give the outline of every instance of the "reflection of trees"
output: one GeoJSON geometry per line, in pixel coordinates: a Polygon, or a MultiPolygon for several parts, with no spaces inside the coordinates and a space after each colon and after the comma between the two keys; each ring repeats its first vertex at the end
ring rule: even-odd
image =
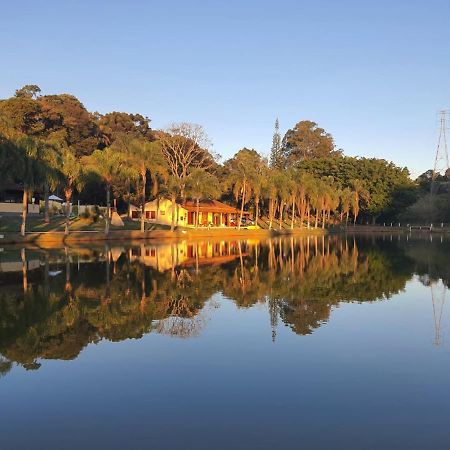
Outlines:
{"type": "Polygon", "coordinates": [[[0,356],[0,378],[6,375],[12,368],[12,362],[1,355],[0,356]]]}
{"type": "MultiPolygon", "coordinates": [[[[173,263],[168,271],[160,272],[131,257],[132,252],[108,248],[90,249],[65,249],[61,252],[46,252],[41,255],[42,266],[34,272],[27,271],[22,257],[22,273],[1,276],[5,284],[0,293],[0,352],[7,361],[14,361],[29,369],[38,368],[37,359],[74,359],[87,344],[103,340],[118,341],[130,338],[140,338],[151,331],[178,337],[197,336],[206,322],[205,303],[217,292],[221,292],[242,308],[258,303],[267,303],[274,340],[279,318],[297,333],[307,334],[328,320],[331,308],[343,301],[370,301],[389,297],[403,288],[412,271],[410,262],[396,244],[387,243],[381,246],[368,240],[359,243],[335,238],[292,237],[261,242],[232,242],[209,246],[205,245],[200,266],[198,244],[191,265],[184,262],[179,264],[173,263]],[[49,276],[56,269],[61,269],[61,275],[49,276]],[[208,266],[208,258],[217,262],[208,266]]],[[[172,242],[171,254],[178,254],[172,242]]]]}
{"type": "Polygon", "coordinates": [[[331,307],[343,301],[371,301],[383,298],[388,298],[402,289],[411,274],[411,263],[398,249],[396,245],[386,245],[380,249],[377,243],[364,242],[358,247],[355,241],[321,237],[292,237],[287,239],[274,239],[265,244],[257,244],[250,255],[259,255],[258,270],[254,270],[255,264],[251,257],[239,265],[235,265],[234,271],[229,272],[230,280],[224,288],[224,294],[233,299],[241,306],[248,306],[267,299],[273,333],[274,336],[278,316],[296,332],[302,334],[310,333],[328,319],[331,307]]]}

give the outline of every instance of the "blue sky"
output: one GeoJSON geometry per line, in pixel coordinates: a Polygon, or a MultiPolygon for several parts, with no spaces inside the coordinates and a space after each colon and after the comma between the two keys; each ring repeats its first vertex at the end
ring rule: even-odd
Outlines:
{"type": "Polygon", "coordinates": [[[38,84],[44,93],[70,93],[76,95],[89,110],[139,112],[151,117],[153,128],[162,128],[175,121],[188,121],[202,124],[213,142],[215,151],[227,158],[245,145],[267,154],[270,148],[275,117],[279,117],[282,133],[302,119],[313,120],[333,135],[337,144],[346,154],[384,158],[411,169],[415,176],[433,166],[438,128],[438,111],[450,106],[450,1],[363,1],[175,1],[47,1],[2,2],[0,22],[0,46],[3,64],[0,73],[0,98],[8,97],[23,84],[38,84]]]}

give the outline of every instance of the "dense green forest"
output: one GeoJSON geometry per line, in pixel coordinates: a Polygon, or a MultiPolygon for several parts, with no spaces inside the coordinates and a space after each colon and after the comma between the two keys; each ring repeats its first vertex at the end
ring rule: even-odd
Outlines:
{"type": "MultiPolygon", "coordinates": [[[[251,209],[256,217],[264,216],[271,228],[286,221],[293,226],[325,227],[331,225],[354,223],[379,223],[399,220],[412,222],[450,221],[450,199],[447,186],[447,177],[440,177],[438,193],[430,197],[431,174],[427,172],[413,182],[407,170],[382,159],[349,157],[336,147],[332,136],[312,121],[301,120],[282,137],[277,119],[269,159],[265,158],[255,150],[247,148],[238,149],[233,157],[223,162],[211,149],[211,143],[205,131],[199,124],[175,123],[164,130],[152,130],[150,119],[142,115],[115,111],[104,114],[89,112],[75,96],[67,94],[42,95],[39,86],[28,85],[17,90],[14,96],[0,101],[0,191],[13,182],[23,187],[23,205],[27,204],[31,196],[38,191],[45,200],[45,221],[49,221],[48,195],[56,192],[68,202],[106,205],[105,232],[109,231],[111,205],[115,205],[120,213],[128,212],[130,203],[143,207],[146,201],[163,196],[173,199],[192,199],[198,201],[208,198],[215,198],[243,209],[251,209]]],[[[26,231],[26,210],[24,206],[22,233],[26,231]]],[[[66,233],[70,225],[70,208],[66,208],[67,218],[66,233]]],[[[144,229],[144,215],[140,228],[144,229]]]]}

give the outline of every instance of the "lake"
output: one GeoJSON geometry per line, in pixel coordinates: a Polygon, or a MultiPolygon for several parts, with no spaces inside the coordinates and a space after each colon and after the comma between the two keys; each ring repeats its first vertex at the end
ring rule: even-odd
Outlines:
{"type": "Polygon", "coordinates": [[[423,235],[292,237],[264,240],[193,241],[49,249],[12,247],[0,249],[0,440],[2,449],[296,449],[438,449],[450,447],[450,309],[446,296],[450,273],[450,237],[423,235]]]}

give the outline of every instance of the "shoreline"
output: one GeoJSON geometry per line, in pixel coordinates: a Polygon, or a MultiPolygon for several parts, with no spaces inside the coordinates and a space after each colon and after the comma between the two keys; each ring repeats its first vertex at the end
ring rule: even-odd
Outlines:
{"type": "Polygon", "coordinates": [[[411,231],[407,228],[370,226],[342,227],[324,229],[318,228],[270,229],[183,229],[179,229],[172,232],[168,230],[150,230],[143,233],[139,230],[111,230],[107,236],[101,231],[72,231],[68,236],[62,231],[28,232],[23,238],[19,233],[13,232],[0,233],[0,245],[37,244],[65,245],[102,242],[121,241],[159,240],[164,241],[189,239],[218,238],[265,238],[281,236],[299,236],[303,235],[314,236],[319,236],[333,234],[351,235],[358,234],[403,234],[407,233],[422,234],[441,234],[450,233],[450,229],[445,229],[436,228],[432,230],[423,230],[415,229],[411,231]]]}
{"type": "Polygon", "coordinates": [[[155,230],[147,231],[143,233],[139,230],[113,230],[107,235],[100,231],[73,231],[69,235],[65,235],[63,231],[35,232],[29,232],[23,237],[18,233],[7,232],[0,234],[0,245],[31,244],[71,244],[112,241],[165,240],[199,239],[202,238],[256,238],[258,237],[263,238],[279,236],[296,235],[322,235],[327,234],[327,230],[317,229],[294,229],[287,229],[276,230],[260,229],[181,229],[173,231],[167,230],[155,230]]]}

